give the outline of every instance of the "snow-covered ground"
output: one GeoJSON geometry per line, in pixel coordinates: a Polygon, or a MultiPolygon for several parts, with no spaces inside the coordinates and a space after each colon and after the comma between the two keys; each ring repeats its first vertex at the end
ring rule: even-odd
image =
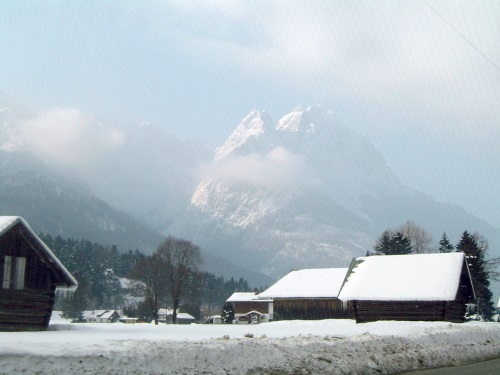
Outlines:
{"type": "Polygon", "coordinates": [[[381,374],[394,374],[418,369],[462,364],[500,357],[500,324],[473,322],[458,324],[439,322],[382,322],[358,324],[351,320],[298,321],[276,322],[253,325],[194,325],[106,324],[72,324],[61,319],[55,312],[48,331],[42,332],[0,333],[0,374],[7,374],[217,374],[381,374]]]}

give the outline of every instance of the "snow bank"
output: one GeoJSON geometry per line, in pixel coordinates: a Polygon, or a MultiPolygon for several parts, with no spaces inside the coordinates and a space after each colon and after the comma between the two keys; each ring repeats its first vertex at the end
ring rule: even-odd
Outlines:
{"type": "Polygon", "coordinates": [[[0,333],[0,358],[2,365],[1,373],[74,374],[95,373],[118,374],[228,374],[292,373],[300,370],[309,373],[345,374],[350,373],[374,374],[379,373],[392,374],[419,369],[462,364],[500,357],[500,325],[496,323],[478,323],[453,324],[442,322],[382,322],[358,324],[351,320],[296,321],[266,323],[255,325],[196,325],[104,324],[71,324],[54,318],[47,332],[0,333]]]}

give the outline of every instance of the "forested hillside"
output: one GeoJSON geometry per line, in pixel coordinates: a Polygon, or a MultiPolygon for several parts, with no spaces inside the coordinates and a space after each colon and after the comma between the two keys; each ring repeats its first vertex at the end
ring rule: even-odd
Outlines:
{"type": "MultiPolygon", "coordinates": [[[[148,256],[137,250],[120,251],[116,246],[107,246],[83,239],[78,240],[59,236],[54,237],[47,234],[40,234],[40,238],[46,243],[77,280],[79,284],[77,292],[81,310],[104,309],[125,309],[128,314],[147,319],[151,318],[147,306],[143,306],[144,298],[140,282],[129,279],[131,272],[138,261],[148,256]]],[[[234,291],[249,291],[253,289],[245,279],[227,279],[206,271],[200,271],[191,279],[179,310],[187,312],[199,319],[212,314],[220,314],[225,301],[234,291]]],[[[161,300],[161,306],[165,308],[171,307],[166,295],[161,300]]],[[[61,292],[58,296],[58,308],[61,307],[62,300],[67,296],[61,292]]]]}

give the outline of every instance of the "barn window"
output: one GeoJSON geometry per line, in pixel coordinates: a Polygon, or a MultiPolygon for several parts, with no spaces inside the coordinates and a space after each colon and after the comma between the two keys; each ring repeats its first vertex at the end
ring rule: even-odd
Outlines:
{"type": "Polygon", "coordinates": [[[25,275],[26,262],[26,258],[24,257],[16,257],[15,273],[14,278],[14,288],[17,289],[23,289],[24,287],[25,275]]]}
{"type": "Polygon", "coordinates": [[[5,256],[4,260],[3,271],[3,280],[2,287],[5,289],[10,289],[11,285],[12,263],[12,257],[10,256],[5,256]]]}
{"type": "Polygon", "coordinates": [[[4,256],[3,273],[3,278],[2,287],[5,289],[23,289],[24,287],[26,261],[26,257],[22,257],[4,256]]]}

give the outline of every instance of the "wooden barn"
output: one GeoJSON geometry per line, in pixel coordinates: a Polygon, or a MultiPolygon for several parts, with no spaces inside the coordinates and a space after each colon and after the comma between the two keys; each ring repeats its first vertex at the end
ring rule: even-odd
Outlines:
{"type": "Polygon", "coordinates": [[[259,298],[269,299],[273,299],[273,320],[313,320],[339,318],[352,318],[352,310],[348,307],[344,306],[337,297],[348,270],[347,268],[325,268],[323,269],[309,269],[295,270],[290,272],[265,291],[259,294],[259,298]]]}
{"type": "Polygon", "coordinates": [[[77,282],[51,251],[30,228],[22,218],[13,216],[0,216],[0,273],[2,284],[0,291],[0,331],[34,331],[46,329],[49,323],[55,299],[55,291],[57,287],[70,288],[76,288],[77,282]]]}
{"type": "Polygon", "coordinates": [[[476,301],[468,267],[463,253],[437,253],[427,254],[380,256],[361,257],[353,260],[339,297],[343,301],[352,303],[355,318],[358,323],[383,320],[440,321],[463,322],[465,318],[466,304],[476,301]]]}
{"type": "Polygon", "coordinates": [[[226,301],[226,303],[232,306],[234,313],[234,323],[250,323],[254,321],[255,316],[259,316],[257,322],[261,323],[268,322],[272,319],[273,311],[273,301],[270,299],[261,299],[255,292],[234,292],[226,301]]]}

